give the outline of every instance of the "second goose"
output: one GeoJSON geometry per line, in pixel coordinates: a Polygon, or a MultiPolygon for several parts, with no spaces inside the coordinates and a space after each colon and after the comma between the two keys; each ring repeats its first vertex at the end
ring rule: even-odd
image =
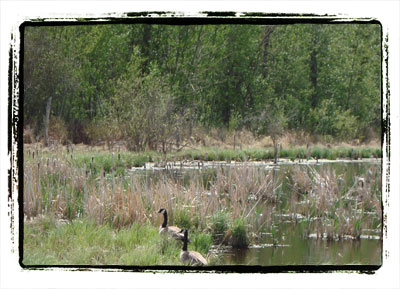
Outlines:
{"type": "Polygon", "coordinates": [[[184,235],[181,229],[175,226],[169,226],[167,225],[168,221],[168,217],[167,212],[165,208],[161,208],[158,212],[163,214],[164,218],[163,222],[159,229],[159,234],[167,234],[173,237],[174,239],[182,241],[184,240],[184,235]]]}
{"type": "Polygon", "coordinates": [[[201,266],[208,265],[208,263],[206,259],[198,252],[194,251],[189,251],[187,250],[188,236],[188,232],[186,229],[182,229],[182,230],[184,234],[184,244],[182,250],[180,254],[180,259],[182,263],[190,265],[194,265],[201,266]]]}

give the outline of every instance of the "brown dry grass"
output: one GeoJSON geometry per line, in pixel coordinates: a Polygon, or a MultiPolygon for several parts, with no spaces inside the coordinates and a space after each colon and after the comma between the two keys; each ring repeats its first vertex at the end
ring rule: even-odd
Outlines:
{"type": "Polygon", "coordinates": [[[335,171],[326,169],[321,172],[317,172],[313,167],[308,167],[308,170],[304,170],[297,167],[293,168],[294,189],[303,196],[303,201],[299,203],[292,203],[292,210],[296,210],[308,219],[313,218],[315,219],[312,230],[316,231],[318,237],[325,237],[329,239],[340,239],[348,235],[355,238],[359,238],[363,229],[371,225],[373,219],[378,220],[379,225],[382,221],[381,198],[381,188],[382,184],[378,169],[371,169],[362,177],[356,177],[351,184],[346,184],[342,176],[337,176],[335,171]],[[370,214],[370,218],[369,216],[364,214],[370,214]]]}
{"type": "MultiPolygon", "coordinates": [[[[233,149],[235,144],[237,150],[245,149],[268,148],[274,147],[271,136],[257,137],[249,131],[244,129],[234,132],[230,132],[225,128],[212,128],[208,130],[199,127],[195,127],[190,138],[184,141],[188,148],[193,148],[200,149],[204,147],[217,147],[221,149],[233,149]]],[[[338,147],[355,147],[364,148],[368,147],[377,148],[381,147],[380,137],[376,135],[371,134],[367,141],[362,143],[357,139],[352,141],[344,142],[340,142],[332,139],[332,142],[327,142],[322,136],[312,135],[304,131],[286,131],[283,135],[278,138],[279,147],[285,149],[299,147],[305,147],[316,146],[333,148],[338,147]]],[[[95,125],[92,127],[87,128],[89,138],[94,140],[90,145],[82,144],[77,144],[71,145],[75,148],[82,151],[118,151],[127,152],[126,143],[121,136],[101,136],[98,132],[95,125]]],[[[55,119],[52,123],[49,134],[60,144],[66,143],[68,136],[65,126],[62,122],[55,119]]],[[[40,143],[35,143],[33,131],[27,127],[24,131],[24,140],[25,146],[44,146],[40,143]]]]}
{"type": "Polygon", "coordinates": [[[72,166],[67,158],[61,159],[54,158],[47,161],[39,160],[26,163],[24,167],[24,213],[28,219],[43,213],[50,212],[63,219],[71,219],[83,214],[92,218],[99,224],[112,223],[116,228],[136,223],[144,223],[149,222],[156,225],[160,222],[160,216],[155,212],[162,207],[167,207],[171,221],[175,212],[183,209],[189,212],[192,222],[205,228],[210,217],[221,210],[228,208],[232,208],[232,218],[247,217],[254,211],[255,205],[268,202],[275,202],[275,194],[276,182],[272,178],[271,171],[263,171],[245,164],[234,169],[224,168],[218,168],[215,179],[207,184],[200,176],[194,179],[187,185],[177,181],[164,177],[159,181],[150,178],[146,181],[133,174],[127,178],[110,175],[105,176],[103,171],[97,175],[93,175],[84,168],[76,168],[72,166]]]}
{"type": "MultiPolygon", "coordinates": [[[[75,167],[70,154],[49,151],[46,159],[40,157],[45,153],[37,146],[30,145],[32,151],[39,151],[34,159],[28,157],[24,165],[24,214],[29,219],[38,215],[48,213],[56,215],[59,219],[71,219],[81,216],[92,218],[99,224],[109,223],[118,228],[137,223],[141,224],[148,223],[158,226],[161,221],[160,216],[156,213],[161,206],[167,208],[171,223],[174,223],[174,213],[184,210],[190,217],[190,223],[199,230],[209,230],[211,217],[222,210],[228,210],[232,219],[242,218],[246,220],[252,232],[258,232],[273,221],[274,214],[279,210],[284,210],[292,214],[301,214],[305,219],[316,220],[309,226],[308,231],[316,230],[321,235],[342,236],[349,234],[358,237],[362,229],[371,225],[362,218],[363,211],[371,213],[381,220],[382,216],[380,191],[381,187],[380,172],[370,171],[348,184],[332,170],[317,171],[314,167],[293,166],[289,173],[291,190],[282,193],[282,176],[275,175],[274,171],[252,166],[246,163],[233,167],[218,168],[213,178],[205,180],[200,173],[187,184],[161,175],[160,179],[140,177],[134,174],[119,176],[112,174],[106,174],[102,171],[94,173],[85,167],[81,168],[75,167]],[[364,179],[362,188],[359,178],[364,179]],[[287,207],[281,207],[283,203],[288,203],[287,207]]],[[[77,150],[85,148],[78,146],[77,150]]]]}

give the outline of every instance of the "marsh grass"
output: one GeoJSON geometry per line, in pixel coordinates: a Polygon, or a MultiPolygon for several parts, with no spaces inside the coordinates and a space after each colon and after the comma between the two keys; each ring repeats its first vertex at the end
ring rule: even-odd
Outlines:
{"type": "MultiPolygon", "coordinates": [[[[211,242],[220,244],[228,230],[244,244],[254,242],[260,232],[271,232],[277,214],[289,214],[292,221],[300,223],[304,238],[315,232],[319,238],[340,239],[349,236],[359,239],[364,229],[382,229],[381,174],[380,170],[373,168],[366,170],[351,181],[331,169],[317,169],[312,166],[293,165],[283,174],[244,163],[233,167],[217,167],[213,176],[205,178],[200,173],[187,182],[162,175],[158,178],[146,178],[126,173],[126,168],[138,161],[127,153],[102,156],[103,152],[92,154],[77,152],[31,150],[25,152],[24,173],[24,214],[26,218],[26,235],[34,234],[26,246],[35,245],[39,252],[28,249],[26,259],[44,263],[50,261],[58,263],[97,264],[113,262],[117,264],[164,264],[178,260],[166,257],[176,249],[158,237],[157,229],[163,218],[156,212],[162,207],[167,208],[171,223],[189,229],[194,242],[191,246],[205,254],[211,242]],[[119,250],[127,250],[148,239],[153,241],[147,241],[143,248],[161,253],[161,257],[143,256],[134,251],[115,258],[106,246],[117,246],[119,250]],[[78,246],[79,242],[92,247],[85,252],[76,252],[77,257],[65,257],[68,253],[64,247],[78,246]],[[46,232],[47,246],[42,247],[34,237],[40,235],[40,231],[46,232]],[[54,216],[54,220],[45,219],[36,225],[30,222],[42,215],[54,216]],[[45,250],[59,245],[60,253],[45,250]],[[57,220],[67,220],[69,225],[60,226],[57,220]],[[65,243],[68,238],[73,238],[70,245],[65,243]],[[108,249],[103,249],[102,242],[108,249]],[[104,237],[96,237],[97,233],[104,237]],[[54,234],[61,240],[55,239],[54,234]]],[[[310,150],[286,151],[287,155],[320,158],[328,157],[329,151],[322,148],[314,148],[310,150]]],[[[248,151],[231,151],[223,157],[246,158],[252,153],[258,158],[264,158],[263,150],[254,150],[248,151]]],[[[342,147],[337,155],[363,155],[362,150],[357,152],[342,147]]],[[[155,160],[151,154],[142,154],[143,161],[155,160]]],[[[365,150],[364,156],[378,154],[373,150],[365,150]]],[[[218,159],[218,154],[208,154],[207,158],[218,159]]]]}
{"type": "MultiPolygon", "coordinates": [[[[148,162],[153,162],[160,166],[166,166],[168,162],[203,161],[234,161],[238,162],[255,161],[271,161],[274,157],[274,148],[250,148],[237,150],[229,149],[223,149],[216,147],[189,148],[178,152],[168,153],[164,155],[155,151],[149,151],[138,153],[132,153],[124,151],[115,151],[111,152],[103,151],[91,151],[94,149],[89,147],[84,150],[82,148],[74,150],[63,147],[56,149],[43,148],[37,144],[35,145],[27,145],[24,154],[24,159],[29,162],[34,161],[41,164],[45,163],[48,165],[53,162],[65,161],[67,164],[76,168],[84,169],[89,176],[97,176],[102,172],[108,174],[121,175],[125,175],[127,170],[134,167],[142,167],[148,162]]],[[[382,152],[380,148],[364,147],[346,147],[340,146],[336,147],[314,146],[308,148],[299,146],[288,148],[280,148],[278,151],[278,158],[284,158],[293,160],[318,159],[329,159],[333,160],[339,158],[343,159],[374,158],[382,157],[382,152]]]]}
{"type": "Polygon", "coordinates": [[[155,225],[160,222],[160,217],[155,212],[161,207],[166,207],[173,222],[178,223],[184,227],[206,229],[211,216],[223,209],[232,208],[232,218],[246,217],[255,210],[255,205],[275,200],[274,181],[270,172],[245,165],[234,169],[221,168],[217,170],[215,178],[207,182],[199,176],[187,184],[165,177],[158,179],[145,179],[132,176],[120,176],[112,173],[106,174],[107,169],[102,168],[99,174],[93,174],[85,168],[75,167],[67,157],[48,160],[39,158],[25,162],[24,171],[24,213],[28,219],[44,213],[54,213],[58,218],[71,220],[78,217],[89,216],[99,224],[110,224],[116,228],[120,228],[135,223],[142,223],[149,222],[155,225]]]}
{"type": "MultiPolygon", "coordinates": [[[[193,250],[199,252],[204,256],[208,254],[212,244],[212,237],[210,234],[202,233],[192,233],[190,238],[191,238],[193,244],[191,250],[193,250]]],[[[191,246],[191,244],[188,245],[191,246]]]]}
{"type": "MultiPolygon", "coordinates": [[[[210,161],[237,161],[241,162],[250,161],[270,161],[274,159],[274,148],[253,148],[237,150],[227,149],[222,149],[215,147],[205,147],[207,148],[195,149],[189,149],[173,154],[169,154],[167,160],[183,160],[187,159],[191,160],[210,161]]],[[[331,160],[342,159],[377,158],[382,157],[382,152],[380,148],[360,147],[346,147],[340,146],[336,147],[312,146],[308,148],[304,147],[295,147],[280,149],[278,151],[278,158],[285,158],[293,160],[293,161],[298,159],[303,160],[314,158],[315,159],[327,159],[331,160]]]]}
{"type": "Polygon", "coordinates": [[[239,218],[234,220],[233,224],[231,225],[232,239],[232,246],[235,248],[244,248],[248,246],[249,242],[248,236],[246,223],[245,222],[242,218],[239,218]]]}
{"type": "Polygon", "coordinates": [[[194,222],[197,220],[196,216],[192,217],[188,209],[177,209],[174,213],[173,218],[171,218],[172,223],[181,228],[191,229],[193,223],[193,227],[196,228],[198,224],[198,222],[194,222]]]}
{"type": "Polygon", "coordinates": [[[317,235],[317,237],[331,239],[340,239],[348,237],[359,239],[361,235],[362,230],[371,226],[375,227],[379,227],[382,220],[381,199],[381,180],[376,169],[371,169],[362,177],[356,177],[350,185],[346,184],[342,176],[336,176],[335,170],[324,170],[318,173],[313,167],[307,167],[307,171],[297,167],[293,168],[295,182],[294,187],[300,195],[300,202],[295,203],[293,209],[301,214],[306,218],[301,222],[305,223],[302,227],[306,230],[305,235],[314,231],[317,235]]]}
{"type": "MultiPolygon", "coordinates": [[[[333,170],[324,170],[320,172],[310,166],[305,167],[295,166],[288,172],[285,186],[289,186],[290,192],[282,192],[281,179],[272,171],[246,165],[235,167],[222,167],[217,169],[213,179],[205,179],[199,176],[193,178],[189,184],[164,177],[158,180],[150,178],[146,179],[130,176],[121,176],[111,173],[107,174],[105,169],[101,169],[100,174],[93,174],[85,168],[75,167],[68,158],[53,158],[43,159],[37,158],[24,163],[24,213],[28,219],[44,213],[52,213],[61,219],[71,220],[78,217],[89,216],[98,224],[109,224],[116,228],[126,227],[134,223],[149,223],[156,225],[160,223],[160,216],[155,213],[160,207],[167,207],[172,222],[182,227],[197,229],[201,231],[211,226],[215,236],[223,234],[222,226],[229,226],[228,213],[231,220],[242,218],[257,231],[271,217],[271,213],[263,213],[265,207],[273,205],[279,210],[289,210],[293,213],[299,213],[305,216],[320,217],[330,208],[335,208],[337,213],[343,209],[352,221],[353,212],[347,213],[352,207],[356,210],[362,208],[366,211],[376,211],[380,217],[380,171],[367,171],[361,179],[365,179],[365,187],[360,188],[355,180],[349,184],[341,176],[337,176],[333,170]]],[[[338,229],[343,219],[337,217],[338,229]]]]}
{"type": "Polygon", "coordinates": [[[227,231],[229,227],[229,222],[230,216],[229,218],[229,213],[225,211],[221,211],[219,212],[218,212],[212,216],[210,221],[211,225],[211,230],[213,239],[215,243],[220,243],[224,238],[227,231]]]}

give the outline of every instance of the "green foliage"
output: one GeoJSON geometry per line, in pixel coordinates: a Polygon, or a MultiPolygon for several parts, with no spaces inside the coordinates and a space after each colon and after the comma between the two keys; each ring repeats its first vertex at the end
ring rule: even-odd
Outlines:
{"type": "Polygon", "coordinates": [[[133,161],[133,167],[142,167],[146,164],[145,163],[149,161],[149,157],[147,155],[143,154],[137,154],[133,161]]]}
{"type": "Polygon", "coordinates": [[[369,148],[363,148],[361,151],[361,157],[364,158],[370,158],[372,155],[372,150],[369,148]]]}
{"type": "Polygon", "coordinates": [[[311,151],[311,155],[313,158],[320,159],[323,157],[323,153],[322,148],[318,147],[313,147],[311,151]]]}
{"type": "Polygon", "coordinates": [[[287,126],[287,118],[284,114],[283,109],[279,105],[273,104],[267,104],[261,109],[256,113],[255,117],[250,118],[252,122],[252,128],[254,132],[258,135],[268,135],[272,136],[274,143],[275,144],[278,137],[282,135],[284,131],[287,126]]]}
{"type": "Polygon", "coordinates": [[[233,112],[230,117],[229,123],[228,127],[230,132],[235,131],[240,127],[240,122],[242,118],[238,112],[233,112]]]}
{"type": "Polygon", "coordinates": [[[222,241],[225,236],[225,234],[229,227],[229,214],[225,211],[220,211],[212,216],[210,223],[211,223],[211,227],[212,237],[214,241],[214,242],[218,243],[222,241]]]}
{"type": "Polygon", "coordinates": [[[245,222],[242,218],[239,218],[234,220],[233,224],[231,225],[232,237],[232,246],[238,248],[243,248],[248,246],[249,242],[247,234],[247,230],[245,222]]]}
{"type": "Polygon", "coordinates": [[[327,159],[332,160],[336,160],[338,157],[338,153],[335,151],[330,151],[328,154],[327,159]]]}
{"type": "Polygon", "coordinates": [[[191,241],[190,245],[193,249],[195,251],[199,252],[204,256],[206,256],[210,249],[212,244],[212,236],[209,234],[202,233],[198,234],[191,234],[190,237],[191,241]]]}
{"type": "Polygon", "coordinates": [[[42,134],[46,101],[52,96],[51,116],[64,122],[70,133],[67,137],[74,142],[106,142],[111,148],[114,141],[126,140],[131,150],[140,151],[148,148],[165,152],[171,149],[171,143],[181,143],[193,136],[193,127],[210,128],[225,128],[231,134],[243,127],[261,136],[269,135],[276,141],[285,129],[302,129],[312,134],[327,136],[329,142],[355,139],[365,140],[370,135],[379,135],[381,123],[380,108],[381,41],[380,24],[350,24],[336,25],[302,24],[274,26],[262,25],[189,25],[185,26],[136,24],[110,25],[36,27],[26,27],[24,37],[24,123],[31,125],[37,136],[42,134]]]}
{"type": "MultiPolygon", "coordinates": [[[[117,231],[113,230],[109,225],[97,225],[87,219],[78,219],[68,223],[49,226],[45,225],[49,220],[45,218],[34,223],[24,225],[24,255],[23,264],[28,265],[109,265],[111,264],[147,266],[152,265],[180,265],[179,255],[181,248],[181,243],[169,240],[160,236],[156,227],[148,225],[142,225],[134,224],[129,228],[122,229],[117,231]]],[[[206,250],[207,237],[201,236],[198,243],[203,245],[203,250],[206,250]]]]}
{"type": "MultiPolygon", "coordinates": [[[[356,117],[352,116],[349,110],[343,112],[339,110],[338,106],[333,99],[327,99],[322,101],[321,106],[315,110],[311,110],[311,114],[310,125],[315,125],[315,132],[319,134],[323,134],[330,135],[335,137],[339,140],[352,139],[356,136],[357,132],[357,121],[356,117]]],[[[333,139],[326,141],[332,143],[333,139]]]]}
{"type": "Polygon", "coordinates": [[[351,148],[349,147],[338,147],[336,150],[337,157],[340,158],[351,158],[351,148]]]}
{"type": "Polygon", "coordinates": [[[375,149],[374,154],[373,152],[374,157],[379,158],[383,157],[382,156],[382,150],[380,149],[375,149]]]}
{"type": "Polygon", "coordinates": [[[339,140],[354,139],[357,134],[357,129],[358,129],[356,125],[357,123],[357,117],[352,115],[351,114],[350,110],[346,110],[345,112],[341,113],[339,113],[334,124],[334,128],[335,134],[339,139],[339,140]]]}
{"type": "Polygon", "coordinates": [[[173,216],[173,220],[176,226],[181,227],[179,228],[184,228],[189,230],[191,227],[191,215],[189,211],[184,209],[178,209],[180,210],[175,210],[173,216]]]}
{"type": "Polygon", "coordinates": [[[251,159],[258,161],[270,159],[274,158],[273,157],[273,152],[269,150],[260,149],[256,149],[247,152],[251,159]]]}

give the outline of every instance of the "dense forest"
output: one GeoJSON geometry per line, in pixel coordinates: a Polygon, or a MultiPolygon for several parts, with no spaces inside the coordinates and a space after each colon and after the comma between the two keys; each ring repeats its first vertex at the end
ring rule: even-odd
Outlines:
{"type": "Polygon", "coordinates": [[[284,132],[301,131],[314,135],[324,136],[333,141],[367,140],[381,135],[381,27],[376,24],[310,24],[276,25],[196,25],[101,24],[72,26],[26,26],[24,33],[24,127],[32,131],[33,139],[41,139],[48,144],[48,136],[63,142],[96,144],[100,142],[125,141],[129,150],[140,151],[147,149],[165,150],[169,143],[180,144],[194,137],[199,129],[222,128],[229,132],[246,130],[257,136],[270,136],[275,140],[284,132]]]}

